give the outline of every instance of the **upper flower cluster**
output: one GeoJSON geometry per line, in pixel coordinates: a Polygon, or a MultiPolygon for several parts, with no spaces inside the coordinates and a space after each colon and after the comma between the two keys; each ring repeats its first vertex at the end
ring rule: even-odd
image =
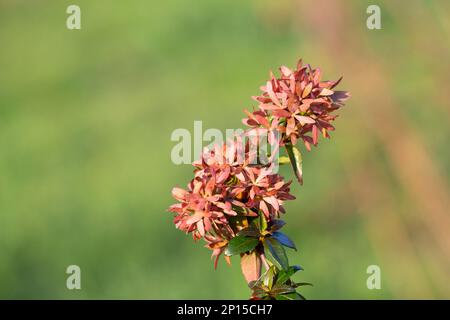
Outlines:
{"type": "Polygon", "coordinates": [[[264,92],[258,96],[253,97],[258,103],[258,110],[251,113],[246,111],[248,117],[243,120],[244,124],[253,127],[261,126],[267,129],[276,130],[283,134],[282,143],[296,144],[298,139],[302,140],[308,150],[312,149],[310,144],[317,145],[320,132],[325,137],[329,137],[328,131],[335,130],[331,123],[337,116],[331,113],[344,105],[343,103],[349,96],[348,92],[334,90],[342,78],[335,81],[321,81],[321,69],[313,69],[308,65],[303,65],[301,59],[294,71],[284,66],[280,67],[281,77],[277,78],[271,73],[271,79],[260,89],[264,92]]]}

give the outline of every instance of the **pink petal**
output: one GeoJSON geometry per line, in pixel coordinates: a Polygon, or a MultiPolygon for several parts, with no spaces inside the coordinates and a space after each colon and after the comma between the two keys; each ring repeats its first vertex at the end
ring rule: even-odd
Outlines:
{"type": "Polygon", "coordinates": [[[284,76],[288,77],[293,73],[292,70],[291,70],[287,67],[283,65],[283,66],[280,67],[280,71],[284,76]]]}
{"type": "Polygon", "coordinates": [[[320,93],[319,95],[322,96],[329,96],[334,94],[334,91],[331,90],[326,88],[323,88],[320,93]]]}
{"type": "Polygon", "coordinates": [[[259,123],[263,126],[267,128],[270,128],[270,125],[267,119],[264,117],[258,114],[255,114],[255,117],[259,123]]]}
{"type": "Polygon", "coordinates": [[[211,228],[211,224],[210,220],[206,218],[207,219],[203,219],[204,226],[205,232],[208,232],[211,228]]]}
{"type": "Polygon", "coordinates": [[[291,134],[295,129],[295,118],[291,117],[292,118],[289,118],[287,122],[286,133],[287,136],[290,136],[291,134]]]}
{"type": "Polygon", "coordinates": [[[331,89],[332,89],[338,85],[341,81],[343,79],[342,75],[338,80],[334,82],[330,88],[331,89]]]}
{"type": "Polygon", "coordinates": [[[290,113],[287,111],[283,109],[277,109],[279,110],[274,110],[272,114],[277,117],[281,118],[282,117],[290,117],[291,113],[290,113]]]}
{"type": "Polygon", "coordinates": [[[321,76],[321,71],[318,67],[314,72],[313,81],[315,85],[319,84],[321,76]]]}
{"type": "Polygon", "coordinates": [[[180,201],[184,201],[187,192],[183,189],[176,187],[175,186],[172,190],[172,195],[176,200],[180,201]]]}
{"type": "MultiPolygon", "coordinates": [[[[223,171],[221,172],[217,178],[217,182],[218,184],[222,183],[227,180],[230,174],[230,168],[228,167],[223,171]]],[[[234,157],[232,158],[230,156],[229,161],[230,162],[232,162],[232,159],[234,160],[234,157]]]]}
{"type": "Polygon", "coordinates": [[[213,192],[216,185],[216,182],[214,177],[212,177],[208,182],[206,186],[205,187],[205,193],[211,195],[213,192]]]}
{"type": "Polygon", "coordinates": [[[279,204],[277,199],[273,196],[269,197],[264,197],[263,199],[268,203],[277,211],[279,210],[279,204]]]}
{"type": "Polygon", "coordinates": [[[278,110],[282,107],[276,105],[270,104],[260,104],[259,107],[264,110],[278,110]]]}
{"type": "Polygon", "coordinates": [[[281,107],[281,105],[278,99],[273,91],[272,82],[270,81],[268,81],[266,86],[266,90],[269,96],[273,102],[274,103],[279,106],[281,107]]]}
{"type": "Polygon", "coordinates": [[[189,217],[186,221],[186,224],[191,225],[195,223],[196,223],[203,218],[204,214],[203,212],[198,211],[193,215],[189,217]]]}
{"type": "Polygon", "coordinates": [[[270,215],[269,210],[265,202],[264,201],[260,201],[260,210],[262,210],[264,214],[268,219],[270,215]]]}
{"type": "Polygon", "coordinates": [[[315,120],[311,118],[306,116],[296,115],[295,114],[295,118],[300,122],[302,126],[305,124],[314,124],[316,122],[315,120]]]}
{"type": "Polygon", "coordinates": [[[305,88],[303,91],[302,96],[302,98],[305,98],[306,97],[311,93],[312,87],[313,84],[311,83],[309,83],[305,88]]]}
{"type": "Polygon", "coordinates": [[[300,111],[305,112],[310,108],[311,104],[314,100],[312,99],[305,99],[301,101],[303,102],[302,103],[299,108],[300,108],[300,111]]]}
{"type": "Polygon", "coordinates": [[[312,129],[312,133],[313,143],[315,145],[317,145],[318,139],[318,129],[316,125],[313,125],[312,129]]]}
{"type": "Polygon", "coordinates": [[[202,237],[205,235],[205,231],[203,223],[203,221],[201,220],[197,222],[197,229],[202,237]]]}

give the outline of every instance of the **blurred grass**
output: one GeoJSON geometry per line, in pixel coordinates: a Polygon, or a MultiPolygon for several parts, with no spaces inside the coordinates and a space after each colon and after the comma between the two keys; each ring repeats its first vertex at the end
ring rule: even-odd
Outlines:
{"type": "Polygon", "coordinates": [[[298,278],[316,285],[303,291],[307,298],[450,298],[448,236],[441,231],[447,229],[450,169],[449,133],[449,92],[444,88],[449,82],[449,4],[444,1],[381,2],[383,30],[371,31],[365,27],[367,1],[270,1],[266,0],[235,3],[223,0],[150,2],[141,0],[121,2],[78,0],[82,13],[82,31],[70,31],[65,28],[66,10],[71,1],[0,1],[0,298],[80,298],[167,299],[248,298],[248,293],[236,259],[231,269],[223,263],[214,272],[208,251],[174,228],[166,209],[173,201],[169,193],[173,185],[185,186],[192,174],[190,166],[175,166],[170,162],[171,132],[178,127],[192,129],[194,120],[203,120],[203,128],[238,128],[243,108],[251,108],[251,99],[269,72],[281,64],[294,65],[298,57],[324,70],[326,78],[333,79],[344,73],[343,87],[354,95],[337,122],[332,139],[304,156],[305,186],[293,188],[298,200],[287,205],[286,230],[301,249],[289,258],[306,269],[298,278]],[[82,291],[67,291],[65,268],[72,263],[82,267],[82,291]],[[382,269],[382,291],[366,289],[366,267],[377,263],[382,269]]]}

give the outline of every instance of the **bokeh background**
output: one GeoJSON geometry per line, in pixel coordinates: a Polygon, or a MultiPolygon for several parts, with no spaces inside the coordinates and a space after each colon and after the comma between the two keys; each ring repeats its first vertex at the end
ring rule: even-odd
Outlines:
{"type": "MultiPolygon", "coordinates": [[[[258,93],[268,74],[282,64],[294,66],[298,57],[323,70],[326,79],[345,78],[339,88],[350,90],[352,97],[336,122],[337,132],[304,157],[304,186],[293,185],[297,200],[287,204],[286,231],[301,250],[290,253],[290,260],[305,267],[295,279],[314,283],[314,287],[306,287],[302,292],[308,299],[450,298],[450,150],[450,87],[450,1],[334,1],[258,0],[246,1],[212,0],[50,1],[0,0],[0,298],[121,299],[246,299],[249,295],[236,258],[230,268],[222,260],[218,270],[214,271],[209,251],[173,227],[171,215],[165,210],[173,201],[169,192],[174,185],[184,186],[193,175],[189,165],[175,166],[170,159],[172,131],[177,128],[193,129],[194,120],[203,120],[203,128],[241,128],[242,110],[253,106],[250,96],[258,93]],[[66,290],[66,267],[72,264],[81,266],[82,290],[66,290]],[[66,29],[66,7],[72,3],[81,6],[82,30],[66,29]],[[367,5],[378,4],[382,11],[382,30],[366,29],[367,5]],[[373,264],[381,266],[382,290],[366,289],[366,267],[373,264]]],[[[288,167],[282,174],[291,175],[288,167]]]]}

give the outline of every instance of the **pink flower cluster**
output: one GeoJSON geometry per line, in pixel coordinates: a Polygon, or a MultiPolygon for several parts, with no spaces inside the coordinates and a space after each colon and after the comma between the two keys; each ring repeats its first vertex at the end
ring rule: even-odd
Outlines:
{"type": "Polygon", "coordinates": [[[307,150],[311,150],[311,144],[317,145],[320,132],[325,137],[329,137],[328,131],[335,130],[331,123],[337,116],[331,113],[342,107],[344,102],[350,95],[345,91],[335,91],[334,88],[338,85],[342,78],[336,81],[321,81],[321,69],[313,69],[308,65],[303,65],[300,59],[296,70],[292,70],[284,66],[280,67],[281,77],[277,78],[271,73],[271,79],[260,89],[264,92],[259,96],[252,97],[258,102],[258,110],[251,113],[246,111],[248,117],[242,121],[250,127],[262,127],[280,132],[283,136],[282,142],[295,145],[298,139],[302,140],[307,150]]]}
{"type": "Polygon", "coordinates": [[[179,203],[172,205],[168,210],[175,213],[174,222],[177,228],[187,233],[192,233],[194,240],[204,238],[207,243],[207,247],[213,250],[213,256],[217,267],[217,259],[224,249],[228,241],[233,238],[238,231],[247,226],[245,217],[258,217],[258,212],[262,212],[268,221],[279,217],[285,210],[283,206],[285,200],[296,199],[290,192],[290,182],[285,182],[282,176],[273,173],[273,167],[269,165],[255,165],[253,160],[256,155],[252,152],[248,142],[244,144],[244,157],[241,162],[238,155],[243,142],[239,139],[216,147],[212,150],[205,150],[200,160],[194,163],[195,168],[194,177],[188,185],[187,190],[176,187],[172,191],[172,195],[179,203]]]}
{"type": "Polygon", "coordinates": [[[198,161],[194,162],[194,178],[189,182],[187,189],[173,188],[172,195],[178,202],[168,209],[175,214],[174,221],[176,228],[191,234],[195,240],[205,239],[207,248],[211,249],[215,267],[221,254],[225,252],[225,258],[228,263],[230,255],[241,255],[241,267],[255,298],[297,298],[301,297],[294,289],[300,285],[290,280],[290,276],[302,267],[290,265],[283,247],[296,249],[295,245],[286,235],[279,231],[284,222],[278,218],[285,212],[285,201],[296,199],[290,192],[291,181],[287,182],[273,170],[281,163],[290,163],[299,182],[302,183],[302,168],[301,151],[295,146],[300,139],[309,151],[312,145],[318,145],[319,133],[327,138],[334,128],[331,123],[338,117],[334,112],[342,107],[349,94],[345,91],[334,90],[342,78],[336,81],[321,81],[321,71],[302,64],[301,59],[294,71],[284,66],[280,68],[281,75],[277,79],[271,72],[271,79],[261,88],[262,94],[253,98],[258,102],[257,109],[252,112],[245,110],[247,117],[243,121],[249,128],[241,135],[232,140],[205,150],[198,161]],[[288,156],[282,161],[271,152],[271,156],[252,138],[259,137],[261,133],[265,134],[267,142],[277,154],[281,146],[285,147],[288,156]],[[261,264],[266,267],[265,275],[270,281],[260,281],[261,264]],[[260,154],[267,155],[268,161],[259,161],[260,154]]]}

